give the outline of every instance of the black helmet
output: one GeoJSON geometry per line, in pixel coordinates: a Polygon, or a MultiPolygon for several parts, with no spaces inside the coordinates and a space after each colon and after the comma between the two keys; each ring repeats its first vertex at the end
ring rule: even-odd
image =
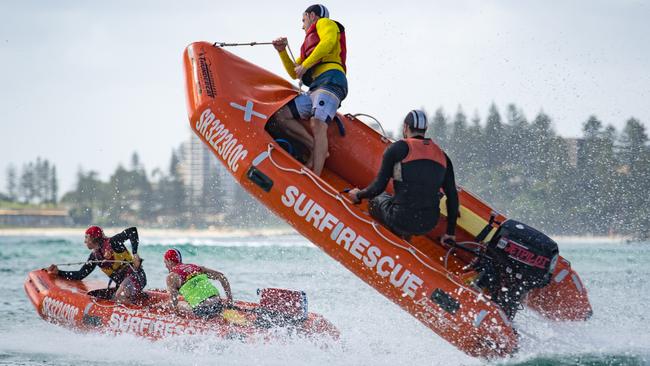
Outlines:
{"type": "Polygon", "coordinates": [[[304,12],[308,14],[313,12],[316,15],[321,18],[329,18],[329,12],[327,8],[324,5],[320,4],[316,4],[308,7],[304,12]]]}
{"type": "Polygon", "coordinates": [[[422,110],[411,110],[406,116],[404,120],[404,124],[408,125],[411,129],[418,130],[427,130],[427,120],[426,116],[422,110]]]}

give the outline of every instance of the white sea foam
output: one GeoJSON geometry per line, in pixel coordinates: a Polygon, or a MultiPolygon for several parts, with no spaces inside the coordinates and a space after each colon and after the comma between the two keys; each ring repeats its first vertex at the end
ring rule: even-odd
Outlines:
{"type": "MultiPolygon", "coordinates": [[[[0,286],[0,293],[5,300],[0,306],[4,321],[0,324],[0,363],[65,365],[82,363],[111,365],[136,364],[196,365],[213,364],[244,365],[393,365],[397,364],[448,365],[479,365],[485,362],[467,356],[450,345],[318,250],[302,250],[311,243],[297,235],[215,238],[164,237],[170,243],[186,243],[196,239],[195,249],[187,248],[188,255],[202,264],[228,274],[235,298],[257,302],[256,288],[283,287],[303,290],[308,294],[310,311],[320,313],[340,329],[342,339],[339,345],[322,348],[302,338],[288,342],[253,344],[222,340],[191,337],[152,342],[125,335],[115,337],[96,334],[79,334],[42,321],[26,298],[22,286],[25,270],[39,267],[53,260],[74,259],[68,257],[87,255],[85,247],[64,241],[52,241],[46,245],[36,238],[0,238],[0,252],[13,260],[2,265],[10,268],[0,286]],[[274,251],[270,245],[282,246],[284,242],[287,246],[274,251]]],[[[589,293],[595,315],[586,322],[553,322],[529,310],[521,311],[514,322],[521,331],[520,352],[511,359],[498,362],[509,364],[549,358],[570,365],[576,357],[588,356],[603,361],[610,355],[634,358],[633,364],[648,364],[650,359],[650,334],[647,330],[647,305],[650,301],[649,270],[650,253],[641,245],[612,245],[608,243],[576,242],[568,246],[569,259],[580,275],[589,293]]],[[[152,258],[161,256],[163,243],[153,239],[142,247],[142,256],[151,260],[146,262],[149,287],[162,287],[166,270],[152,258]]],[[[93,273],[94,278],[103,278],[101,273],[93,273]]]]}

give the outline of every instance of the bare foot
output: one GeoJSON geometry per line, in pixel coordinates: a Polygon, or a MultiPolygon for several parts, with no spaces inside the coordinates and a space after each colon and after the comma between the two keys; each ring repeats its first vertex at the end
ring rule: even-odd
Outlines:
{"type": "MultiPolygon", "coordinates": [[[[304,166],[310,169],[313,169],[313,152],[309,157],[304,165],[306,165],[304,166]]],[[[329,152],[327,152],[325,158],[326,159],[330,156],[329,152]]]]}

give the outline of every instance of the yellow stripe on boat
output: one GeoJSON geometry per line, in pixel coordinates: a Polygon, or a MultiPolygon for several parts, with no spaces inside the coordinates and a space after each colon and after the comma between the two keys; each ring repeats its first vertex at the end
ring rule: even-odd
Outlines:
{"type": "MultiPolygon", "coordinates": [[[[470,233],[475,237],[488,225],[488,221],[484,219],[472,211],[461,205],[459,210],[460,216],[457,221],[457,225],[466,231],[470,233]]],[[[446,197],[445,195],[440,201],[440,212],[447,217],[446,197]]],[[[496,231],[496,229],[492,229],[485,239],[486,242],[490,241],[492,237],[496,231]]]]}

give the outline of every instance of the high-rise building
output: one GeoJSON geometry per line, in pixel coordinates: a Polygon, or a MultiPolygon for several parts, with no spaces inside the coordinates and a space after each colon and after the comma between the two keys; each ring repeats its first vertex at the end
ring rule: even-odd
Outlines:
{"type": "Polygon", "coordinates": [[[224,213],[234,202],[236,183],[225,167],[204,144],[196,134],[190,132],[190,138],[185,142],[181,144],[179,158],[180,162],[179,169],[183,182],[186,188],[191,211],[209,214],[224,213]]]}

